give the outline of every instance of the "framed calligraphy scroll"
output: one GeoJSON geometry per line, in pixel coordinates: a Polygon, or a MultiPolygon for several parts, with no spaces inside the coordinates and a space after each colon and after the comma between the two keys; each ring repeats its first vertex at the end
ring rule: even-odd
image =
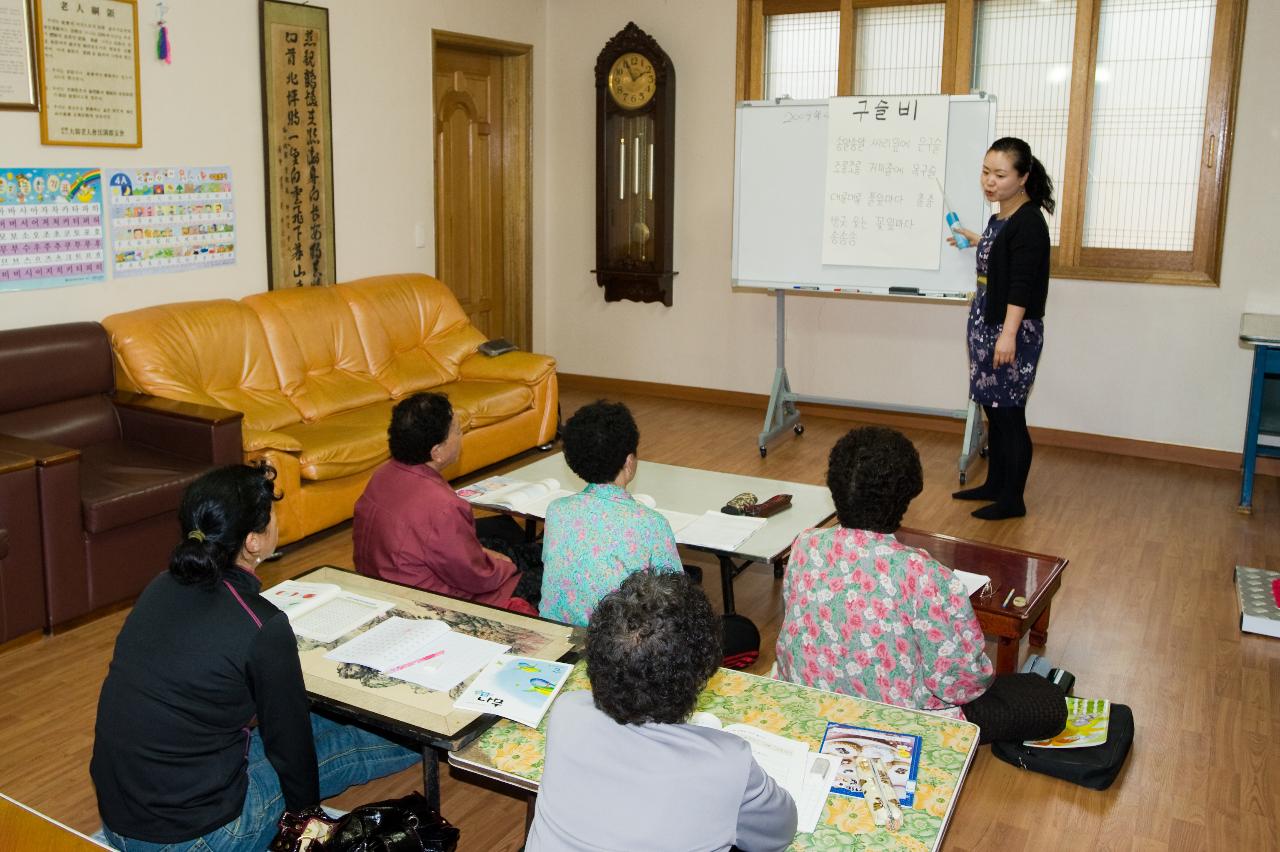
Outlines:
{"type": "Polygon", "coordinates": [[[36,17],[41,109],[41,140],[43,144],[106,147],[142,147],[141,105],[136,0],[38,0],[36,17]]]}
{"type": "Polygon", "coordinates": [[[274,0],[262,0],[261,23],[269,287],[273,289],[334,284],[336,279],[328,20],[328,9],[274,0]]]}
{"type": "Polygon", "coordinates": [[[0,109],[25,110],[37,110],[39,104],[36,71],[31,0],[0,0],[0,109]]]}

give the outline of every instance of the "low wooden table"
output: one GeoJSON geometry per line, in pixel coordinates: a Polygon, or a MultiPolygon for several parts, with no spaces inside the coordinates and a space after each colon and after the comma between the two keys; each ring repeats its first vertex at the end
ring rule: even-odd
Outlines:
{"type": "Polygon", "coordinates": [[[102,849],[109,849],[86,836],[0,793],[0,850],[20,850],[24,852],[95,852],[102,849]]]}
{"type": "Polygon", "coordinates": [[[997,641],[996,673],[1011,673],[1017,669],[1020,639],[1030,632],[1030,645],[1041,648],[1046,644],[1052,598],[1061,585],[1061,575],[1068,563],[1066,558],[1033,553],[901,527],[894,536],[903,544],[923,549],[945,566],[991,577],[991,592],[977,591],[970,598],[985,636],[997,641]],[[1026,599],[1023,606],[1002,606],[1010,591],[1026,599]]]}
{"type": "MultiPolygon", "coordinates": [[[[973,724],[932,713],[902,708],[720,668],[700,695],[695,709],[715,714],[725,725],[740,721],[805,743],[814,751],[820,746],[828,721],[922,736],[922,750],[914,807],[907,809],[903,828],[897,833],[875,825],[863,800],[836,795],[829,796],[815,832],[796,835],[790,848],[795,852],[838,849],[843,852],[905,850],[916,852],[939,849],[960,795],[962,784],[978,747],[978,729],[973,724]]],[[[469,744],[449,754],[449,764],[528,794],[531,821],[544,765],[546,720],[536,729],[502,719],[469,744]]],[[[563,688],[564,693],[591,688],[583,664],[579,664],[563,688]]]]}

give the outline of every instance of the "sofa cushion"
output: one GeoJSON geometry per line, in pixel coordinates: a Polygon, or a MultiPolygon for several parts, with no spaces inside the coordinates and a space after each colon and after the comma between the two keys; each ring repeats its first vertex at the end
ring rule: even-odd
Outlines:
{"type": "Polygon", "coordinates": [[[107,317],[103,322],[116,355],[116,377],[119,388],[243,412],[246,429],[271,430],[302,420],[300,412],[284,395],[258,315],[247,306],[229,299],[159,305],[107,317]]]}
{"type": "Polygon", "coordinates": [[[443,284],[430,276],[416,274],[379,276],[332,288],[347,301],[357,326],[372,375],[394,397],[401,397],[458,379],[458,363],[474,352],[486,337],[470,323],[452,292],[443,284]]]}
{"type": "Polygon", "coordinates": [[[433,389],[448,396],[456,414],[464,414],[461,424],[464,431],[474,428],[480,428],[506,419],[531,409],[534,399],[532,390],[524,384],[497,382],[473,382],[463,381],[446,384],[433,389]]]}
{"type": "Polygon", "coordinates": [[[112,441],[85,447],[80,457],[80,487],[84,526],[89,533],[101,533],[177,509],[185,489],[208,469],[208,465],[121,441],[112,441]]]}
{"type": "Polygon", "coordinates": [[[80,322],[0,331],[0,413],[32,408],[62,401],[111,392],[114,388],[109,341],[101,325],[94,322],[80,322]]]}
{"type": "Polygon", "coordinates": [[[0,527],[0,560],[3,560],[8,555],[9,549],[8,530],[0,527]]]}
{"type": "Polygon", "coordinates": [[[308,422],[388,399],[391,395],[371,374],[357,327],[347,301],[330,287],[304,287],[257,294],[246,297],[241,301],[257,313],[263,325],[282,389],[308,422]]]}
{"type": "Polygon", "coordinates": [[[369,406],[328,416],[319,421],[295,424],[282,428],[280,432],[297,440],[303,447],[298,454],[301,478],[314,481],[334,479],[367,470],[389,457],[387,431],[394,402],[387,400],[369,406]]]}

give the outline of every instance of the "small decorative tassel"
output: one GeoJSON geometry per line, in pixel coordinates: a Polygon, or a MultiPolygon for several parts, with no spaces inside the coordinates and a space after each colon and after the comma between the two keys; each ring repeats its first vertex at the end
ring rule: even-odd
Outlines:
{"type": "Polygon", "coordinates": [[[172,60],[171,49],[168,36],[167,27],[163,20],[159,24],[157,47],[157,55],[158,59],[162,60],[167,64],[171,64],[172,60]]]}
{"type": "Polygon", "coordinates": [[[157,39],[157,58],[169,65],[172,61],[172,52],[166,22],[168,7],[162,0],[157,0],[155,8],[155,19],[158,30],[157,39]]]}

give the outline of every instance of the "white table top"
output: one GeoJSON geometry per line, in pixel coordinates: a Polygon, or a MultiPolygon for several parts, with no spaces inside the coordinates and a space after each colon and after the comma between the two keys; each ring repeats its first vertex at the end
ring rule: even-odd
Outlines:
{"type": "Polygon", "coordinates": [[[1280,346],[1280,315],[1246,313],[1241,316],[1239,339],[1247,343],[1261,345],[1280,346]]]}
{"type": "MultiPolygon", "coordinates": [[[[791,507],[773,516],[732,553],[736,556],[766,562],[786,553],[797,535],[803,530],[820,525],[834,515],[834,506],[827,487],[660,464],[641,460],[638,465],[636,477],[628,487],[629,492],[652,495],[659,508],[700,515],[709,510],[717,510],[738,493],[751,492],[762,502],[777,494],[788,493],[793,495],[791,507]]],[[[554,477],[567,490],[582,490],[586,484],[569,469],[562,453],[556,453],[504,474],[528,482],[554,477]]]]}

